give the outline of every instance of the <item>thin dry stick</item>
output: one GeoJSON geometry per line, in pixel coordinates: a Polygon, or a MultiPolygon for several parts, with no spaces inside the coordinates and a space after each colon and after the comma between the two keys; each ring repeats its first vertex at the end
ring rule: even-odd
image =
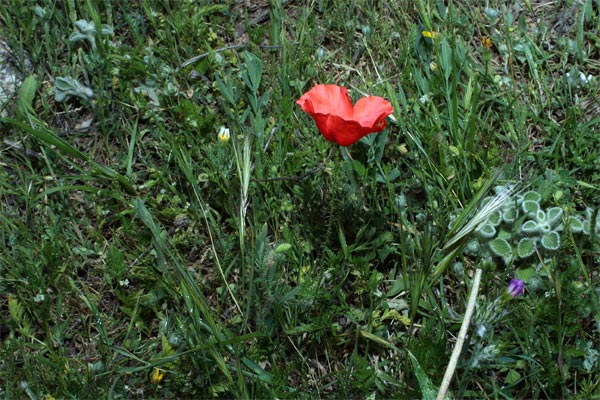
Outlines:
{"type": "Polygon", "coordinates": [[[460,329],[456,344],[453,351],[439,390],[437,396],[437,400],[444,400],[446,396],[448,389],[459,359],[466,336],[470,322],[475,306],[482,273],[482,269],[476,269],[472,287],[464,318],[460,329]]]}

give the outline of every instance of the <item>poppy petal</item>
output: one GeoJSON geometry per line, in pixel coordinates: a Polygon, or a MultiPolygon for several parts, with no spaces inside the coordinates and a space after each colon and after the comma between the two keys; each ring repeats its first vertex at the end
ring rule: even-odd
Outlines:
{"type": "Polygon", "coordinates": [[[360,126],[375,128],[388,116],[393,113],[393,109],[389,101],[377,96],[370,96],[359,99],[354,106],[354,119],[362,125],[360,126]]]}
{"type": "Polygon", "coordinates": [[[335,85],[322,84],[318,84],[302,96],[296,103],[305,111],[310,114],[316,113],[325,114],[333,114],[345,117],[352,120],[353,114],[353,108],[352,103],[346,88],[335,85]]]}
{"type": "Polygon", "coordinates": [[[357,122],[346,120],[338,116],[329,114],[313,114],[312,116],[319,130],[327,140],[334,142],[343,146],[347,146],[354,143],[371,131],[367,132],[357,122]]]}
{"type": "Polygon", "coordinates": [[[390,103],[381,97],[373,96],[362,98],[353,106],[346,88],[335,85],[318,84],[302,96],[296,103],[314,119],[319,130],[327,140],[337,143],[343,146],[348,146],[356,142],[366,135],[383,130],[386,125],[386,117],[393,113],[393,109],[390,103]]]}
{"type": "Polygon", "coordinates": [[[329,136],[333,139],[329,139],[325,134],[324,136],[329,140],[343,146],[348,146],[354,144],[363,137],[371,133],[376,132],[372,129],[363,127],[356,121],[349,121],[341,119],[338,117],[332,117],[335,129],[331,129],[329,136]]]}

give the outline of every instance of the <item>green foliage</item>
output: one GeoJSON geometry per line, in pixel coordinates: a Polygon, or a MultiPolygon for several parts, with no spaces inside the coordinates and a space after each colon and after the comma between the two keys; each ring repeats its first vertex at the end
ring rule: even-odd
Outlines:
{"type": "MultiPolygon", "coordinates": [[[[507,265],[518,259],[526,259],[532,256],[537,252],[551,252],[559,250],[561,246],[561,233],[565,227],[562,207],[551,207],[546,210],[541,208],[542,197],[540,193],[531,190],[523,194],[518,194],[511,198],[506,199],[500,210],[489,215],[477,228],[475,232],[480,244],[473,243],[465,249],[469,254],[478,253],[481,257],[485,257],[489,254],[486,249],[494,256],[501,258],[507,265]]],[[[568,225],[572,233],[583,233],[589,236],[589,231],[585,231],[585,222],[582,215],[575,215],[569,218],[568,225]]],[[[506,188],[498,187],[497,192],[503,192],[506,188]]],[[[486,198],[483,203],[490,202],[493,198],[486,198]]],[[[589,211],[583,214],[589,215],[589,211]]]]}
{"type": "Polygon", "coordinates": [[[510,243],[506,239],[502,238],[495,238],[488,243],[488,245],[492,251],[494,255],[500,257],[508,264],[513,258],[513,249],[510,243]]]}
{"type": "Polygon", "coordinates": [[[94,94],[93,90],[83,85],[77,80],[70,77],[57,77],[54,89],[55,101],[59,102],[63,102],[67,100],[72,96],[75,96],[87,101],[93,100],[94,94]]]}
{"type": "MultiPolygon", "coordinates": [[[[96,40],[99,36],[97,31],[96,26],[92,21],[81,20],[77,20],[74,24],[78,30],[71,34],[69,39],[71,43],[76,43],[84,40],[88,42],[92,50],[96,50],[96,40]]],[[[113,36],[114,32],[113,28],[103,23],[100,30],[102,36],[113,36]]]]}
{"type": "Polygon", "coordinates": [[[422,397],[428,399],[433,399],[436,395],[436,391],[431,381],[428,376],[424,372],[415,356],[409,351],[408,354],[415,370],[415,374],[418,380],[421,391],[422,397]]]}
{"type": "Polygon", "coordinates": [[[517,254],[519,258],[525,258],[529,257],[533,255],[536,249],[536,244],[535,240],[529,237],[524,237],[519,240],[517,247],[517,254]]]}
{"type": "Polygon", "coordinates": [[[598,144],[598,11],[592,2],[555,2],[539,8],[489,3],[486,9],[466,2],[272,1],[239,8],[237,2],[60,2],[41,0],[27,8],[18,0],[7,0],[0,9],[0,58],[5,41],[10,49],[6,64],[20,73],[21,88],[2,109],[11,116],[0,120],[3,144],[0,161],[0,396],[22,398],[433,398],[439,386],[462,319],[473,265],[482,266],[485,276],[468,342],[451,385],[450,398],[593,398],[599,394],[599,289],[598,144]],[[327,142],[294,102],[315,83],[337,83],[348,88],[354,100],[366,95],[386,96],[396,110],[384,130],[342,150],[327,142]],[[506,281],[516,276],[526,282],[526,292],[514,299],[506,293],[506,281]],[[228,141],[218,138],[221,127],[231,132],[228,141]]]}

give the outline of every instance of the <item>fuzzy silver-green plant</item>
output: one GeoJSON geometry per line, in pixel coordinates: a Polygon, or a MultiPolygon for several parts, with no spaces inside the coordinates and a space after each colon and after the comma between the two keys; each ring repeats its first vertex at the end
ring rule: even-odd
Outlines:
{"type": "Polygon", "coordinates": [[[590,208],[586,208],[583,215],[573,215],[568,218],[568,227],[572,233],[578,234],[582,234],[586,236],[591,236],[592,232],[596,235],[600,235],[600,217],[594,215],[594,210],[590,208]],[[594,229],[591,227],[594,226],[594,229]]]}
{"type": "Polygon", "coordinates": [[[494,256],[502,259],[506,265],[518,259],[526,259],[538,252],[543,255],[559,250],[561,246],[561,234],[564,229],[568,229],[573,233],[589,236],[593,233],[600,236],[600,219],[593,210],[588,208],[584,213],[566,217],[562,207],[555,207],[544,208],[542,195],[533,189],[523,193],[514,193],[512,186],[499,186],[495,188],[496,195],[483,199],[481,210],[472,222],[474,236],[464,248],[464,253],[470,256],[481,257],[494,256]]]}
{"type": "MultiPolygon", "coordinates": [[[[507,265],[516,259],[524,259],[533,255],[536,251],[549,252],[559,250],[561,243],[560,233],[563,229],[563,211],[562,207],[541,208],[542,197],[538,192],[531,190],[523,194],[518,194],[506,199],[496,212],[491,213],[475,230],[476,236],[474,243],[470,243],[466,251],[472,254],[478,250],[480,256],[491,255],[501,258],[507,265]]],[[[572,230],[585,233],[586,221],[582,218],[571,219],[572,230]]],[[[503,188],[497,188],[497,192],[502,192],[503,188]]]]}
{"type": "Polygon", "coordinates": [[[499,238],[495,238],[488,243],[488,245],[491,250],[496,256],[500,257],[504,260],[505,264],[509,264],[514,258],[512,246],[507,239],[499,238]]]}
{"type": "Polygon", "coordinates": [[[519,258],[526,258],[530,256],[535,252],[536,248],[536,240],[528,237],[524,237],[519,240],[517,247],[517,254],[519,258]]]}
{"type": "Polygon", "coordinates": [[[487,221],[486,222],[478,227],[475,232],[477,236],[483,239],[490,239],[497,235],[496,234],[497,232],[495,226],[491,223],[487,221]]]}
{"type": "Polygon", "coordinates": [[[570,216],[568,220],[568,226],[571,232],[576,234],[581,233],[584,231],[584,225],[586,221],[580,216],[578,215],[574,215],[576,216],[570,216]]]}
{"type": "Polygon", "coordinates": [[[514,223],[518,215],[518,213],[517,209],[514,204],[507,204],[502,210],[502,219],[504,223],[510,224],[514,223]]]}
{"type": "Polygon", "coordinates": [[[560,235],[555,231],[551,231],[549,232],[544,234],[541,239],[540,242],[541,245],[544,249],[554,251],[559,249],[561,241],[560,240],[560,235]]]}
{"type": "Polygon", "coordinates": [[[67,100],[73,96],[78,97],[87,101],[91,101],[94,97],[94,93],[92,89],[82,84],[77,80],[71,77],[57,77],[55,81],[54,92],[55,97],[55,101],[59,102],[63,102],[67,100]]]}
{"type": "MultiPolygon", "coordinates": [[[[92,48],[92,49],[96,49],[96,38],[98,37],[98,33],[94,22],[81,19],[74,22],[77,29],[78,30],[72,33],[69,39],[73,44],[80,41],[88,41],[92,48]]],[[[102,24],[101,29],[101,34],[105,36],[113,36],[114,32],[113,28],[105,24],[102,24]]]]}
{"type": "Polygon", "coordinates": [[[523,194],[522,197],[523,202],[526,201],[531,201],[535,202],[539,204],[541,202],[542,198],[541,194],[538,193],[538,192],[531,190],[533,191],[529,191],[523,194]]]}
{"type": "Polygon", "coordinates": [[[540,211],[540,207],[539,203],[531,200],[526,200],[522,202],[521,207],[523,212],[527,215],[531,217],[536,217],[539,211],[540,211]]]}

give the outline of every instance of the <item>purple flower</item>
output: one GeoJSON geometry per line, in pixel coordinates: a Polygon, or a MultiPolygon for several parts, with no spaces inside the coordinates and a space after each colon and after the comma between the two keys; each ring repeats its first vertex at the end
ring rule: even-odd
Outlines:
{"type": "Polygon", "coordinates": [[[521,279],[515,278],[510,281],[510,282],[506,290],[508,295],[509,295],[513,298],[515,298],[521,294],[524,290],[525,286],[524,282],[521,279]]]}

